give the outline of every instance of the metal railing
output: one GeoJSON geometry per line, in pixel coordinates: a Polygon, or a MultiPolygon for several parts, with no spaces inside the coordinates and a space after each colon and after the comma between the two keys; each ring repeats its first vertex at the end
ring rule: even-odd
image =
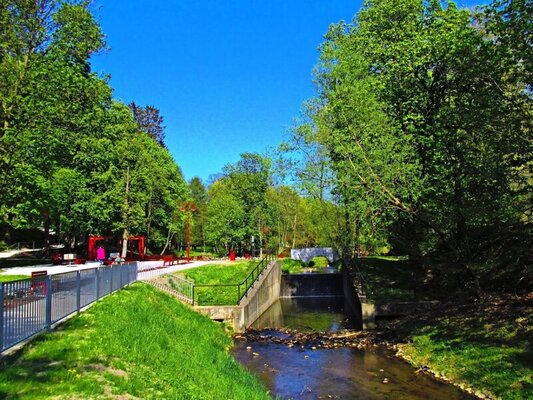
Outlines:
{"type": "Polygon", "coordinates": [[[164,291],[185,302],[190,304],[194,304],[194,284],[193,282],[179,277],[174,275],[167,274],[163,274],[151,279],[145,281],[159,289],[164,291]]]}
{"type": "Polygon", "coordinates": [[[271,256],[267,256],[261,260],[245,279],[245,280],[238,285],[238,299],[237,304],[239,304],[244,297],[246,297],[249,291],[257,280],[263,273],[264,271],[269,265],[269,261],[274,258],[271,256]]]}
{"type": "Polygon", "coordinates": [[[64,244],[47,242],[46,241],[37,241],[17,242],[7,246],[8,250],[18,250],[27,249],[31,250],[49,248],[64,248],[64,244]]]}
{"type": "Polygon", "coordinates": [[[123,265],[74,271],[65,273],[9,282],[0,283],[0,296],[3,300],[0,304],[0,351],[3,351],[42,331],[52,329],[52,325],[101,298],[137,280],[137,263],[128,263],[123,265]]]}
{"type": "Polygon", "coordinates": [[[204,302],[208,301],[209,305],[222,305],[239,304],[245,296],[246,297],[250,289],[253,288],[254,284],[263,273],[268,266],[270,261],[276,259],[275,255],[269,255],[260,260],[258,264],[254,267],[243,281],[239,283],[221,284],[194,284],[194,293],[196,297],[192,302],[198,304],[199,302],[199,297],[202,296],[204,302]],[[209,295],[209,291],[217,290],[217,298],[222,299],[236,299],[229,302],[222,300],[224,304],[220,304],[210,301],[212,296],[209,295]],[[226,294],[221,295],[224,291],[226,294]]]}

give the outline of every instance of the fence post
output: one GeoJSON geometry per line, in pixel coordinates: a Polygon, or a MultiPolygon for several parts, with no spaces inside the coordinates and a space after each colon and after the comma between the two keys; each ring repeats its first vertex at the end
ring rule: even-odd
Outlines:
{"type": "Polygon", "coordinates": [[[95,279],[95,301],[97,301],[98,300],[100,296],[99,290],[100,280],[99,273],[100,267],[96,268],[95,279]]]}
{"type": "Polygon", "coordinates": [[[81,279],[80,272],[78,269],[77,273],[76,282],[76,289],[77,287],[76,296],[76,306],[77,312],[79,315],[80,309],[81,301],[81,279]]]}
{"type": "Polygon", "coordinates": [[[195,288],[193,283],[192,285],[192,305],[194,305],[195,301],[195,288]]]}
{"type": "Polygon", "coordinates": [[[52,317],[52,275],[48,275],[46,278],[46,288],[47,286],[46,295],[46,326],[47,330],[51,331],[52,317]]]}
{"type": "Polygon", "coordinates": [[[4,283],[0,281],[0,353],[4,348],[4,283]]]}
{"type": "Polygon", "coordinates": [[[112,293],[113,285],[113,266],[111,265],[109,266],[110,276],[110,286],[109,293],[112,293]]]}

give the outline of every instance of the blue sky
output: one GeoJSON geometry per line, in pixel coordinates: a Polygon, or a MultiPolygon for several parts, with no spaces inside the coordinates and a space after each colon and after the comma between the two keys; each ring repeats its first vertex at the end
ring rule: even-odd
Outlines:
{"type": "MultiPolygon", "coordinates": [[[[91,67],[98,73],[110,75],[115,98],[127,103],[134,101],[140,105],[155,105],[165,119],[167,146],[188,180],[197,175],[207,182],[209,175],[220,172],[224,164],[236,162],[242,152],[262,152],[278,145],[299,113],[303,101],[313,96],[312,70],[318,59],[318,48],[329,25],[340,20],[351,20],[360,8],[361,1],[344,0],[165,0],[95,0],[93,4],[96,17],[104,31],[109,49],[93,58],[91,67]]],[[[468,5],[468,0],[458,4],[468,5]]]]}

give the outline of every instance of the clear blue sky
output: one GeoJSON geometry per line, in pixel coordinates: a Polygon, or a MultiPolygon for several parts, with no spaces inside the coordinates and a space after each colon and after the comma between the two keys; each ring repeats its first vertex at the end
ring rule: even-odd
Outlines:
{"type": "MultiPolygon", "coordinates": [[[[92,63],[93,71],[110,75],[115,98],[127,103],[134,101],[140,105],[153,105],[160,109],[165,120],[167,145],[187,180],[197,175],[206,181],[211,174],[220,172],[224,164],[236,162],[242,152],[263,152],[269,147],[276,147],[282,140],[287,130],[298,115],[303,101],[313,96],[312,71],[318,56],[317,50],[329,25],[342,19],[350,21],[360,8],[361,1],[345,0],[123,0],[94,0],[95,15],[105,33],[109,50],[94,57],[92,63]]],[[[461,1],[462,6],[474,1],[461,1]]]]}

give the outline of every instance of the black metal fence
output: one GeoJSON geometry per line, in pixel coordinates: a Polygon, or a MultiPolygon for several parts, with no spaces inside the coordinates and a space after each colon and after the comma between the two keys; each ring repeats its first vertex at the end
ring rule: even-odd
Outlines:
{"type": "Polygon", "coordinates": [[[0,350],[3,351],[42,331],[51,329],[53,324],[88,305],[102,297],[136,281],[137,277],[137,263],[128,263],[123,265],[74,271],[65,273],[9,282],[0,283],[0,296],[3,300],[0,304],[0,350]]]}
{"type": "Polygon", "coordinates": [[[254,287],[254,284],[263,273],[271,261],[276,259],[276,255],[271,255],[263,258],[258,263],[251,271],[243,281],[239,283],[223,284],[194,284],[194,304],[224,305],[239,304],[243,298],[247,296],[248,292],[254,287]]]}

